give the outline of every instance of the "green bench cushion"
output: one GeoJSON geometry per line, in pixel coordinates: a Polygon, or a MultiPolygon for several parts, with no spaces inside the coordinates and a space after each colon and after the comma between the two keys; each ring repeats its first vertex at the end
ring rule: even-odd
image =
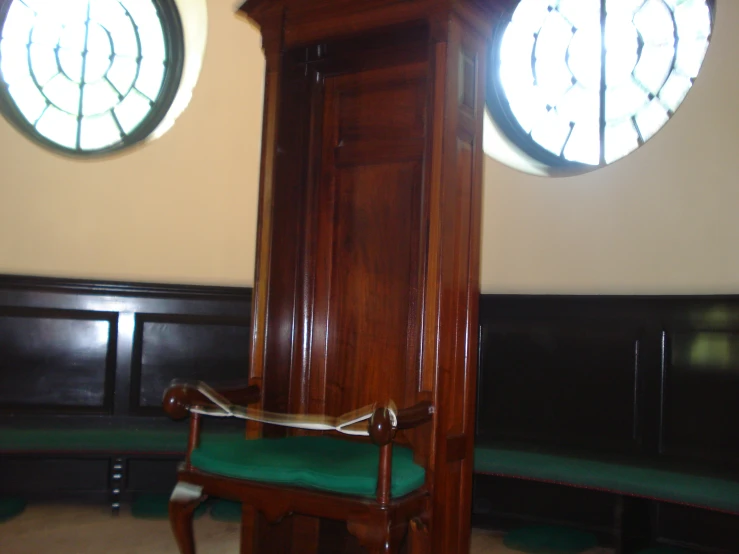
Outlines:
{"type": "Polygon", "coordinates": [[[693,505],[717,510],[739,513],[739,482],[721,478],[683,473],[646,467],[510,449],[478,446],[475,450],[475,472],[479,473],[531,479],[604,490],[619,493],[693,505]]]}
{"type": "MultiPolygon", "coordinates": [[[[203,471],[224,476],[266,483],[308,488],[343,494],[368,497],[374,497],[376,492],[379,457],[379,448],[375,445],[323,436],[303,436],[274,439],[245,440],[242,435],[218,436],[204,433],[198,448],[192,452],[191,465],[203,471]]],[[[395,446],[393,450],[391,492],[393,497],[403,496],[421,487],[425,480],[425,470],[413,462],[413,454],[411,449],[395,446]]]]}
{"type": "Polygon", "coordinates": [[[188,428],[184,424],[181,429],[160,431],[148,430],[122,430],[118,429],[98,430],[23,429],[0,429],[0,451],[35,452],[94,452],[98,451],[105,452],[113,451],[126,452],[185,452],[187,444],[188,428]]]}

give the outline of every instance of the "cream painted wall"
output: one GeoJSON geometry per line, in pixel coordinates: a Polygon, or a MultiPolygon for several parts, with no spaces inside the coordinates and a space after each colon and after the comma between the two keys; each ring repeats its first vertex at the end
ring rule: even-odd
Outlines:
{"type": "Polygon", "coordinates": [[[739,76],[735,69],[739,53],[739,1],[718,0],[717,20],[712,41],[702,70],[691,92],[670,122],[639,150],[607,168],[573,178],[544,178],[521,173],[488,158],[485,169],[482,289],[491,293],[605,293],[628,294],[739,293],[739,176],[736,169],[739,156],[739,76]]]}
{"type": "Polygon", "coordinates": [[[58,156],[33,144],[0,117],[0,273],[140,281],[234,285],[251,285],[253,279],[264,63],[258,32],[221,0],[208,0],[208,39],[201,74],[190,104],[165,135],[137,148],[100,161],[82,161],[58,156]]]}
{"type": "MultiPolygon", "coordinates": [[[[251,286],[253,275],[264,66],[258,33],[221,0],[208,0],[208,42],[200,79],[189,106],[166,135],[139,148],[103,161],[85,162],[65,159],[38,148],[0,119],[0,272],[105,279],[251,286]]],[[[739,222],[739,188],[735,168],[739,150],[739,77],[733,68],[739,56],[739,35],[733,28],[739,19],[739,1],[719,0],[719,15],[712,44],[697,84],[671,122],[640,150],[608,168],[574,178],[550,179],[521,173],[490,159],[486,159],[482,280],[483,292],[528,293],[739,293],[739,222]]]]}

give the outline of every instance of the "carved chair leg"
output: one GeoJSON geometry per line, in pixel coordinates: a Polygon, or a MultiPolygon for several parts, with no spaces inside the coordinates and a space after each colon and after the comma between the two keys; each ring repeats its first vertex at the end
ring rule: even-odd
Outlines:
{"type": "Polygon", "coordinates": [[[193,514],[198,505],[203,501],[205,497],[189,500],[171,500],[169,504],[169,510],[170,522],[175,538],[181,554],[195,554],[194,536],[193,529],[193,514]]]}
{"type": "Polygon", "coordinates": [[[240,554],[255,554],[258,550],[257,544],[258,538],[258,512],[251,506],[247,504],[242,504],[241,532],[240,545],[240,554]]]}
{"type": "Polygon", "coordinates": [[[429,536],[428,529],[421,518],[415,518],[410,523],[408,541],[409,539],[408,554],[428,554],[430,550],[429,536]]]}

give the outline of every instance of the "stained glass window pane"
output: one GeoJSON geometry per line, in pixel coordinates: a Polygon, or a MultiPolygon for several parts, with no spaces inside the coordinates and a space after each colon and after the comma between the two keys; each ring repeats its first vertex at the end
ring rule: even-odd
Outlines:
{"type": "Polygon", "coordinates": [[[636,115],[636,121],[638,129],[644,141],[646,141],[654,135],[668,120],[668,114],[664,107],[655,99],[650,103],[636,115]]]}
{"type": "Polygon", "coordinates": [[[84,119],[81,126],[80,144],[81,148],[89,150],[100,149],[118,142],[121,138],[121,133],[110,111],[100,116],[95,116],[84,119]]]}
{"type": "Polygon", "coordinates": [[[674,54],[674,49],[671,45],[661,46],[657,46],[645,45],[640,60],[635,69],[634,76],[638,83],[642,85],[646,90],[654,94],[657,94],[671,71],[674,54]]]}
{"type": "Polygon", "coordinates": [[[647,0],[644,4],[636,13],[633,20],[634,24],[646,43],[654,46],[661,45],[670,45],[674,43],[675,28],[673,24],[672,13],[662,0],[647,0]]]}
{"type": "MultiPolygon", "coordinates": [[[[59,74],[59,68],[57,64],[57,59],[54,51],[42,46],[34,45],[30,46],[31,65],[33,76],[40,86],[44,86],[54,77],[59,74]]],[[[82,60],[80,55],[79,62],[81,63],[82,60]]]]}
{"type": "Polygon", "coordinates": [[[537,33],[548,15],[549,0],[521,0],[514,13],[512,19],[513,24],[517,27],[531,34],[537,33]]]}
{"type": "MultiPolygon", "coordinates": [[[[82,21],[67,24],[62,28],[59,29],[59,46],[81,56],[85,48],[85,44],[87,28],[84,18],[82,21]]],[[[52,46],[45,41],[43,42],[33,41],[48,47],[52,46]]]]}
{"type": "Polygon", "coordinates": [[[640,9],[644,3],[644,0],[606,0],[606,10],[609,18],[615,17],[618,18],[625,18],[629,21],[631,21],[636,11],[640,9]]]}
{"type": "MultiPolygon", "coordinates": [[[[637,31],[629,18],[624,16],[614,17],[607,18],[605,30],[606,66],[606,83],[609,88],[623,84],[631,80],[632,74],[639,59],[639,40],[637,31]]],[[[598,63],[598,83],[600,83],[600,63],[598,63]]],[[[596,53],[600,54],[599,44],[596,53]]]]}
{"type": "Polygon", "coordinates": [[[0,88],[0,94],[6,94],[17,109],[9,114],[15,118],[22,117],[33,132],[68,149],[80,152],[121,145],[125,142],[133,142],[128,135],[149,133],[162,116],[154,110],[161,100],[164,87],[177,84],[165,82],[168,77],[179,74],[176,64],[182,64],[181,55],[172,60],[165,33],[174,30],[181,39],[181,29],[166,29],[162,21],[176,18],[160,18],[160,13],[174,8],[171,4],[152,0],[10,0],[10,6],[0,25],[0,70],[5,86],[0,88]]]}
{"type": "Polygon", "coordinates": [[[501,50],[502,56],[501,71],[506,73],[502,76],[504,85],[516,83],[516,88],[522,84],[528,86],[534,84],[534,79],[531,67],[531,52],[534,46],[534,42],[535,38],[533,33],[529,32],[512,23],[509,30],[502,39],[501,50]]]}
{"type": "Polygon", "coordinates": [[[31,34],[31,39],[34,44],[44,45],[53,48],[60,43],[62,27],[58,20],[48,16],[40,15],[36,17],[33,30],[31,34]]]}
{"type": "Polygon", "coordinates": [[[563,72],[563,78],[573,79],[594,90],[599,90],[601,81],[601,57],[602,43],[600,25],[590,25],[578,30],[574,35],[567,51],[562,54],[562,59],[566,64],[563,72]]]}
{"type": "Polygon", "coordinates": [[[89,2],[86,0],[64,0],[62,3],[54,0],[47,0],[43,5],[41,13],[47,14],[63,24],[68,24],[73,22],[84,23],[87,19],[89,2]]]}
{"type": "Polygon", "coordinates": [[[136,83],[136,88],[146,96],[151,99],[155,99],[159,94],[163,81],[165,71],[165,67],[161,61],[153,60],[149,58],[144,58],[141,63],[139,77],[136,83]]]}
{"type": "Polygon", "coordinates": [[[43,136],[50,140],[68,148],[75,148],[77,137],[77,117],[64,112],[51,105],[44,113],[36,125],[37,131],[43,136]]]}
{"type": "Polygon", "coordinates": [[[571,130],[570,122],[564,118],[555,110],[550,110],[546,115],[534,128],[532,132],[532,138],[549,151],[558,156],[561,154],[571,130]]]}
{"type": "Polygon", "coordinates": [[[48,83],[41,91],[52,104],[61,110],[76,115],[79,111],[80,88],[77,83],[71,81],[63,75],[59,74],[48,83]]]}
{"type": "Polygon", "coordinates": [[[3,39],[20,43],[21,44],[27,44],[30,39],[30,34],[34,26],[35,18],[33,11],[21,2],[15,2],[10,6],[6,19],[6,23],[3,27],[2,34],[3,39]]]}
{"type": "Polygon", "coordinates": [[[572,77],[567,67],[566,60],[566,54],[568,46],[572,38],[571,28],[557,12],[551,12],[544,27],[539,35],[536,46],[536,53],[535,74],[537,86],[541,87],[543,93],[549,104],[556,104],[560,98],[572,85],[572,77]]]}
{"type": "Polygon", "coordinates": [[[649,100],[649,95],[643,88],[639,86],[632,80],[619,87],[608,87],[605,98],[606,108],[606,122],[615,122],[625,118],[630,118],[644,106],[649,100]]]}
{"type": "Polygon", "coordinates": [[[519,89],[516,95],[508,97],[516,100],[511,100],[510,107],[514,115],[524,130],[529,133],[534,126],[547,115],[546,101],[542,96],[539,89],[532,86],[519,89]]]}
{"type": "Polygon", "coordinates": [[[605,157],[605,162],[609,164],[627,155],[638,148],[639,144],[639,135],[631,120],[625,120],[613,125],[607,125],[605,129],[604,147],[605,157]]]}
{"type": "Polygon", "coordinates": [[[595,165],[599,164],[600,152],[599,126],[597,120],[589,123],[579,123],[574,126],[572,133],[565,147],[564,153],[565,157],[569,160],[586,164],[595,165]]]}
{"type": "MultiPolygon", "coordinates": [[[[78,83],[82,80],[82,71],[84,60],[81,51],[66,49],[59,49],[57,54],[60,68],[66,77],[75,82],[78,83]]],[[[51,50],[43,46],[35,46],[35,48],[44,50],[48,52],[51,50]]]]}
{"type": "Polygon", "coordinates": [[[102,78],[110,65],[113,52],[109,36],[103,28],[97,23],[91,22],[88,26],[87,48],[88,53],[85,59],[85,82],[90,83],[102,78]]]}
{"type": "Polygon", "coordinates": [[[90,116],[101,114],[110,110],[119,104],[119,95],[112,85],[108,81],[100,80],[93,83],[85,85],[83,103],[83,115],[90,116]]]}
{"type": "Polygon", "coordinates": [[[0,69],[4,82],[11,85],[31,79],[30,72],[27,61],[27,50],[25,45],[18,45],[14,43],[3,40],[0,44],[0,69]]]}
{"type": "Polygon", "coordinates": [[[161,29],[161,25],[155,7],[149,2],[143,2],[135,0],[128,0],[123,3],[128,11],[132,14],[133,19],[138,22],[139,34],[142,50],[148,56],[161,60],[166,59],[164,39],[161,29]]]}
{"type": "Polygon", "coordinates": [[[18,108],[27,120],[33,124],[38,120],[47,106],[47,101],[32,81],[30,79],[11,86],[9,91],[12,97],[16,99],[18,108]]]}
{"type": "Polygon", "coordinates": [[[711,30],[711,18],[710,11],[704,0],[687,0],[680,2],[676,2],[675,9],[675,18],[678,30],[679,40],[687,40],[695,38],[706,38],[710,36],[711,30]]]}
{"type": "Polygon", "coordinates": [[[691,80],[678,72],[673,71],[667,82],[660,92],[659,96],[662,101],[668,108],[674,112],[684,99],[692,85],[691,80]]]}
{"type": "Polygon", "coordinates": [[[570,88],[557,106],[558,112],[566,119],[573,122],[585,122],[589,124],[593,124],[598,128],[600,97],[598,90],[587,89],[578,83],[570,88]]]}
{"type": "Polygon", "coordinates": [[[676,66],[685,76],[696,78],[704,59],[708,46],[707,40],[701,40],[697,41],[682,41],[678,44],[676,66]]]}
{"type": "Polygon", "coordinates": [[[134,89],[114,110],[117,118],[126,134],[131,132],[151,108],[149,100],[143,96],[134,89]]]}
{"type": "Polygon", "coordinates": [[[113,41],[116,54],[122,56],[127,56],[136,57],[139,53],[135,29],[133,23],[120,3],[107,0],[92,0],[91,5],[91,19],[108,31],[113,41]]]}
{"type": "Polygon", "coordinates": [[[559,2],[550,2],[550,4],[558,4],[557,9],[575,29],[579,30],[590,27],[599,25],[600,17],[600,2],[577,0],[559,0],[559,2]]]}
{"type": "Polygon", "coordinates": [[[115,56],[112,65],[107,74],[107,78],[116,88],[120,94],[127,94],[134,84],[137,75],[138,65],[136,61],[130,58],[115,56]]]}

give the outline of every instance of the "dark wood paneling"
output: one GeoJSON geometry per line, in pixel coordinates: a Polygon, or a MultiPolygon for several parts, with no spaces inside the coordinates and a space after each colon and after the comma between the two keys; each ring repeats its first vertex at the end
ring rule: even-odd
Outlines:
{"type": "Polygon", "coordinates": [[[532,326],[520,329],[483,326],[481,363],[484,368],[479,381],[478,438],[484,440],[512,440],[560,447],[567,446],[575,448],[636,450],[639,437],[638,402],[641,392],[639,380],[641,366],[639,336],[621,329],[593,326],[588,327],[566,322],[555,321],[550,323],[532,322],[532,326]]]}
{"type": "Polygon", "coordinates": [[[55,495],[68,495],[72,493],[78,493],[108,491],[108,484],[110,459],[104,457],[96,458],[64,458],[21,456],[0,456],[0,490],[4,494],[32,495],[36,496],[42,494],[49,496],[50,491],[55,495]]]}
{"type": "Polygon", "coordinates": [[[699,461],[708,461],[739,469],[739,425],[734,424],[738,420],[737,401],[739,390],[739,331],[729,330],[683,330],[670,333],[667,345],[667,364],[665,368],[663,386],[663,405],[662,450],[665,455],[699,461]]]}
{"type": "MultiPolygon", "coordinates": [[[[176,431],[186,424],[169,421],[159,407],[162,391],[172,378],[197,378],[212,382],[242,380],[248,376],[251,308],[251,289],[81,281],[0,275],[0,427],[25,428],[103,429],[108,431],[140,429],[176,431]]],[[[180,457],[176,452],[167,457],[155,454],[126,463],[129,452],[112,450],[93,457],[81,452],[62,457],[49,453],[0,453],[0,494],[12,492],[34,498],[86,497],[98,499],[129,498],[132,492],[165,492],[174,478],[175,464],[180,457]],[[115,479],[122,471],[126,477],[115,479]]],[[[243,421],[219,421],[220,426],[243,428],[243,421]]]]}
{"type": "MultiPolygon", "coordinates": [[[[612,460],[628,459],[670,469],[739,476],[739,432],[736,425],[736,400],[739,396],[739,297],[498,296],[490,295],[481,298],[481,333],[477,436],[478,442],[513,443],[530,448],[564,453],[570,451],[612,460]]],[[[512,526],[531,521],[570,522],[582,527],[603,527],[609,511],[596,499],[569,492],[562,486],[542,486],[521,480],[477,478],[474,511],[477,521],[512,526]],[[598,523],[587,513],[578,513],[585,505],[601,515],[598,523]]],[[[647,506],[642,502],[626,502],[624,517],[638,528],[650,529],[660,541],[739,552],[739,517],[687,507],[654,503],[635,514],[633,505],[647,506]],[[653,526],[650,514],[659,514],[653,526]]]]}
{"type": "MultiPolygon", "coordinates": [[[[143,407],[152,408],[146,415],[160,415],[161,425],[172,425],[156,407],[165,382],[172,378],[205,377],[210,381],[244,379],[248,374],[248,355],[251,289],[80,281],[0,275],[0,413],[13,418],[0,416],[0,425],[111,427],[124,425],[138,407],[139,390],[143,393],[143,407]]],[[[138,416],[135,425],[146,425],[138,416]]]]}
{"type": "Polygon", "coordinates": [[[136,328],[134,344],[134,360],[132,370],[132,411],[143,414],[162,414],[161,404],[164,391],[173,379],[192,379],[213,382],[224,382],[247,374],[249,361],[249,347],[251,332],[248,319],[236,319],[228,324],[221,318],[188,317],[180,316],[156,316],[144,314],[136,318],[136,328]]]}
{"type": "MultiPolygon", "coordinates": [[[[739,297],[545,297],[484,295],[481,299],[481,354],[477,440],[513,440],[541,449],[565,449],[622,455],[704,471],[723,470],[738,473],[734,400],[739,397],[739,297]],[[635,451],[632,435],[635,413],[641,442],[635,451]],[[599,425],[606,439],[593,435],[599,425]],[[664,452],[658,454],[660,433],[664,452]]],[[[156,417],[158,388],[171,377],[196,377],[211,381],[241,379],[247,372],[251,297],[248,289],[85,282],[0,276],[0,396],[3,400],[0,426],[44,425],[95,428],[160,428],[177,424],[156,417]],[[76,379],[53,382],[62,373],[88,376],[86,392],[79,391],[76,379]],[[131,378],[140,372],[145,377],[135,386],[131,378]],[[137,412],[139,390],[144,410],[137,412]]],[[[567,522],[599,530],[607,529],[614,500],[607,494],[484,476],[476,480],[474,512],[477,522],[511,526],[530,521],[567,522]]],[[[31,497],[91,496],[108,499],[115,455],[103,456],[0,455],[0,492],[14,492],[31,497]]],[[[738,517],[678,506],[660,505],[657,534],[661,540],[736,550],[738,517]]],[[[178,457],[139,457],[125,461],[124,498],[135,492],[167,492],[178,457]]]]}
{"type": "Polygon", "coordinates": [[[12,308],[0,306],[0,409],[4,412],[42,411],[68,414],[78,412],[109,413],[112,409],[113,376],[115,359],[116,314],[104,312],[12,308]]]}

